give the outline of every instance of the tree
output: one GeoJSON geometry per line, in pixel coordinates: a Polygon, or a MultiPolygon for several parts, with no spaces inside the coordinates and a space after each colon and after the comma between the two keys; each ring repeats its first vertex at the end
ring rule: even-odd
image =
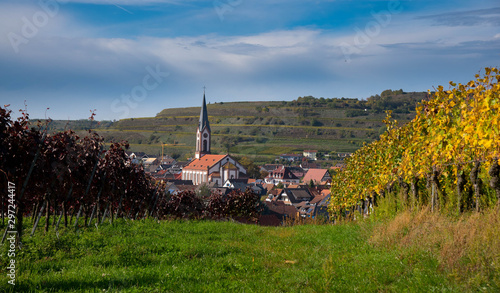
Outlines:
{"type": "Polygon", "coordinates": [[[227,154],[229,154],[230,148],[237,145],[238,142],[236,138],[227,136],[224,136],[221,140],[220,142],[221,146],[225,148],[227,150],[227,154]]]}
{"type": "Polygon", "coordinates": [[[251,178],[257,179],[261,178],[260,168],[249,158],[245,156],[246,157],[236,158],[236,160],[243,166],[244,166],[247,171],[247,175],[251,178]]]}

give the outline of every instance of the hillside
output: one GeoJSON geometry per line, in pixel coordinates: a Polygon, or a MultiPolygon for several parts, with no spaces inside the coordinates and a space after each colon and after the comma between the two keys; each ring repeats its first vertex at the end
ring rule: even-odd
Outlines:
{"type": "MultiPolygon", "coordinates": [[[[385,117],[385,110],[394,110],[393,116],[403,123],[413,119],[415,104],[426,97],[426,93],[405,93],[401,90],[397,91],[388,90],[364,100],[341,98],[330,99],[309,97],[300,97],[293,101],[269,102],[238,102],[209,104],[207,107],[213,136],[212,147],[215,152],[226,153],[229,146],[229,153],[249,156],[258,161],[272,160],[275,156],[284,153],[300,152],[305,149],[315,149],[321,152],[352,152],[362,146],[363,142],[369,142],[377,138],[386,129],[382,121],[385,117]]],[[[165,152],[176,157],[189,157],[194,151],[196,126],[199,118],[200,106],[186,108],[171,108],[162,110],[156,117],[124,119],[116,122],[105,121],[93,126],[108,141],[126,140],[130,142],[132,151],[141,151],[155,155],[161,153],[161,142],[166,143],[165,152]]],[[[72,129],[88,129],[89,121],[76,121],[72,129]]],[[[65,124],[60,122],[53,127],[60,128],[65,124]]]]}

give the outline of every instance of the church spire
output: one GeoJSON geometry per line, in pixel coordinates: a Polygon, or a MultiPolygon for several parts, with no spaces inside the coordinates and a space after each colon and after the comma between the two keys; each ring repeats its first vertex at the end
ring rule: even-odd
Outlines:
{"type": "Polygon", "coordinates": [[[211,146],[211,131],[208,119],[207,107],[206,106],[205,89],[204,91],[203,100],[201,109],[200,116],[199,124],[197,130],[197,136],[196,147],[195,158],[199,159],[206,154],[210,154],[211,146]]]}
{"type": "Polygon", "coordinates": [[[210,127],[208,119],[207,109],[206,104],[205,93],[204,91],[203,100],[200,116],[199,125],[198,127],[201,132],[205,127],[210,131],[210,127]]]}

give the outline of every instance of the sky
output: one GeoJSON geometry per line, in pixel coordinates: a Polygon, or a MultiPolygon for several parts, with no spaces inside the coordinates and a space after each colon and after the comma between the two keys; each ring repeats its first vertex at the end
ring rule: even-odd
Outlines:
{"type": "Polygon", "coordinates": [[[200,107],[205,89],[207,103],[239,101],[288,101],[307,95],[328,98],[342,97],[364,99],[388,89],[402,89],[406,92],[431,90],[439,85],[448,86],[449,81],[466,83],[487,67],[500,66],[500,3],[496,0],[422,0],[404,1],[356,0],[126,0],[1,0],[0,5],[0,107],[7,104],[17,118],[19,109],[26,109],[31,118],[73,119],[87,119],[95,109],[96,120],[114,120],[133,117],[153,117],[164,108],[200,107]]]}

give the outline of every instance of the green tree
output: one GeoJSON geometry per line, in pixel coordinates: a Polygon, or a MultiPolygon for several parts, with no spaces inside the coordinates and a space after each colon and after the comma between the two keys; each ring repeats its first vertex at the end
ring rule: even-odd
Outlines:
{"type": "Polygon", "coordinates": [[[251,159],[245,156],[246,157],[237,158],[237,160],[240,164],[244,166],[247,171],[247,175],[251,178],[258,179],[262,179],[260,169],[251,159]]]}

